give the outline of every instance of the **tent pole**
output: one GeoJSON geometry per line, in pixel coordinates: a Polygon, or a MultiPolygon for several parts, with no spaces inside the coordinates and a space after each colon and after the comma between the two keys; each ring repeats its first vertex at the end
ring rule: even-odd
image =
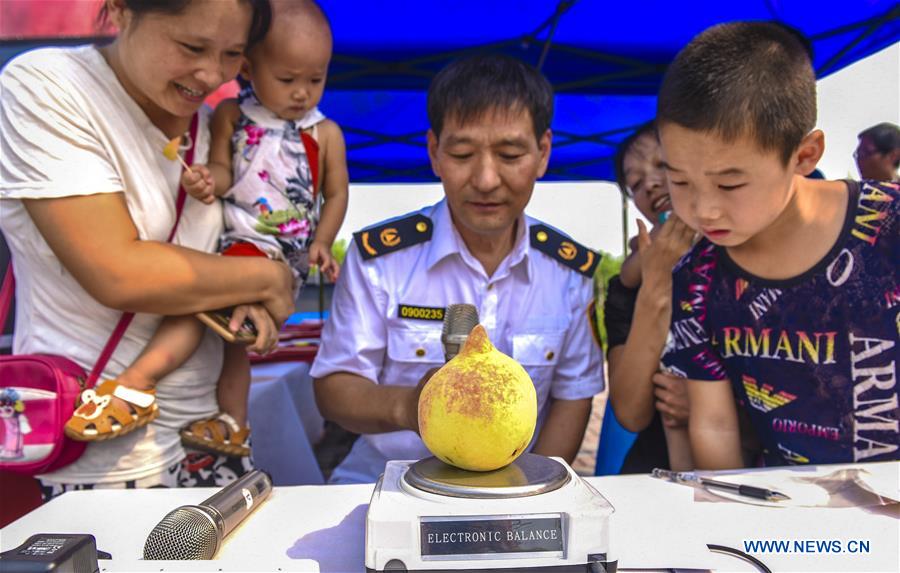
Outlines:
{"type": "Polygon", "coordinates": [[[838,63],[842,57],[848,53],[865,39],[875,33],[885,23],[900,16],[900,7],[895,7],[888,11],[880,18],[868,26],[868,28],[833,56],[817,70],[817,77],[820,77],[830,71],[830,69],[838,63]]]}
{"type": "Polygon", "coordinates": [[[556,12],[552,18],[551,27],[544,45],[536,67],[538,71],[541,70],[545,61],[547,55],[549,51],[550,46],[561,16],[574,4],[575,0],[560,0],[557,6],[556,12]]]}

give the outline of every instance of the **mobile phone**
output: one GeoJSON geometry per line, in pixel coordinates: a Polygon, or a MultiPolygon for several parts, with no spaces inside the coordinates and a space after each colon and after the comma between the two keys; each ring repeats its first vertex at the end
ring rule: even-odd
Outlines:
{"type": "Polygon", "coordinates": [[[258,334],[254,325],[248,317],[237,332],[232,332],[229,328],[229,324],[231,320],[231,309],[209,312],[200,312],[195,315],[198,319],[227,341],[231,343],[246,344],[251,344],[255,342],[258,334]]]}

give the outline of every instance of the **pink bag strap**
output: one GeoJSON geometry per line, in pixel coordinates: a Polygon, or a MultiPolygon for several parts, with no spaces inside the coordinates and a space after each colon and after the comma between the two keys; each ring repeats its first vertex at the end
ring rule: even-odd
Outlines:
{"type": "MultiPolygon", "coordinates": [[[[129,312],[123,314],[112,333],[93,368],[90,373],[86,382],[86,387],[93,387],[104,369],[134,317],[134,313],[129,312]]],[[[199,121],[199,116],[196,112],[192,118],[189,130],[190,143],[185,153],[185,162],[189,165],[193,164],[199,121]]],[[[166,242],[171,242],[177,230],[186,200],[187,195],[184,186],[180,185],[176,201],[176,215],[174,223],[166,242]]]]}
{"type": "MultiPolygon", "coordinates": [[[[134,313],[129,312],[122,315],[105,345],[86,382],[86,388],[93,387],[105,368],[108,362],[134,317],[134,313]]],[[[6,320],[13,296],[15,281],[11,259],[0,291],[0,329],[5,325],[6,320]]],[[[193,164],[194,153],[199,123],[199,115],[195,113],[191,120],[189,133],[190,137],[190,144],[185,153],[185,162],[189,165],[193,164]]],[[[166,242],[171,242],[177,230],[186,200],[187,193],[180,184],[176,201],[176,218],[166,242]]]]}
{"type": "Polygon", "coordinates": [[[2,330],[5,326],[13,298],[15,287],[15,281],[12,269],[12,264],[10,259],[0,291],[0,330],[2,330]]]}

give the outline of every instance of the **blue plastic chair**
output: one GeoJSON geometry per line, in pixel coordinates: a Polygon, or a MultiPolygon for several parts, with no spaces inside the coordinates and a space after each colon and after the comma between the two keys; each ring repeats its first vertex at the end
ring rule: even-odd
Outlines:
{"type": "Polygon", "coordinates": [[[607,401],[600,433],[596,459],[595,475],[599,476],[606,475],[619,475],[626,456],[636,439],[637,434],[624,428],[616,418],[610,401],[607,401]]]}

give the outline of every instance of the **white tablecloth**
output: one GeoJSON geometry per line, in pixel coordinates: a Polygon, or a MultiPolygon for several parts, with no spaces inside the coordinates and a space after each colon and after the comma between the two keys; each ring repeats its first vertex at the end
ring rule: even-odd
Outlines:
{"type": "MultiPolygon", "coordinates": [[[[214,562],[139,562],[146,536],[165,514],[181,504],[199,503],[216,490],[204,489],[105,491],[78,491],[65,494],[0,531],[0,548],[13,549],[34,533],[90,533],[96,536],[99,549],[112,553],[113,561],[101,561],[101,571],[246,571],[363,571],[365,514],[373,486],[369,485],[301,486],[275,488],[270,498],[228,537],[214,562]]],[[[730,571],[753,571],[753,567],[732,557],[709,553],[704,545],[714,543],[742,549],[747,540],[840,540],[845,548],[851,540],[867,540],[869,553],[754,553],[774,571],[900,571],[900,516],[897,505],[863,508],[773,508],[726,501],[714,502],[695,501],[695,491],[684,486],[637,475],[587,478],[616,508],[611,524],[611,546],[621,568],[707,568],[730,571]]],[[[900,463],[894,463],[893,471],[900,472],[900,463]]]]}
{"type": "Polygon", "coordinates": [[[311,447],[319,438],[323,430],[323,420],[316,407],[308,363],[286,362],[257,365],[253,367],[249,403],[249,412],[254,463],[271,475],[275,485],[321,485],[324,481],[311,447]]]}

